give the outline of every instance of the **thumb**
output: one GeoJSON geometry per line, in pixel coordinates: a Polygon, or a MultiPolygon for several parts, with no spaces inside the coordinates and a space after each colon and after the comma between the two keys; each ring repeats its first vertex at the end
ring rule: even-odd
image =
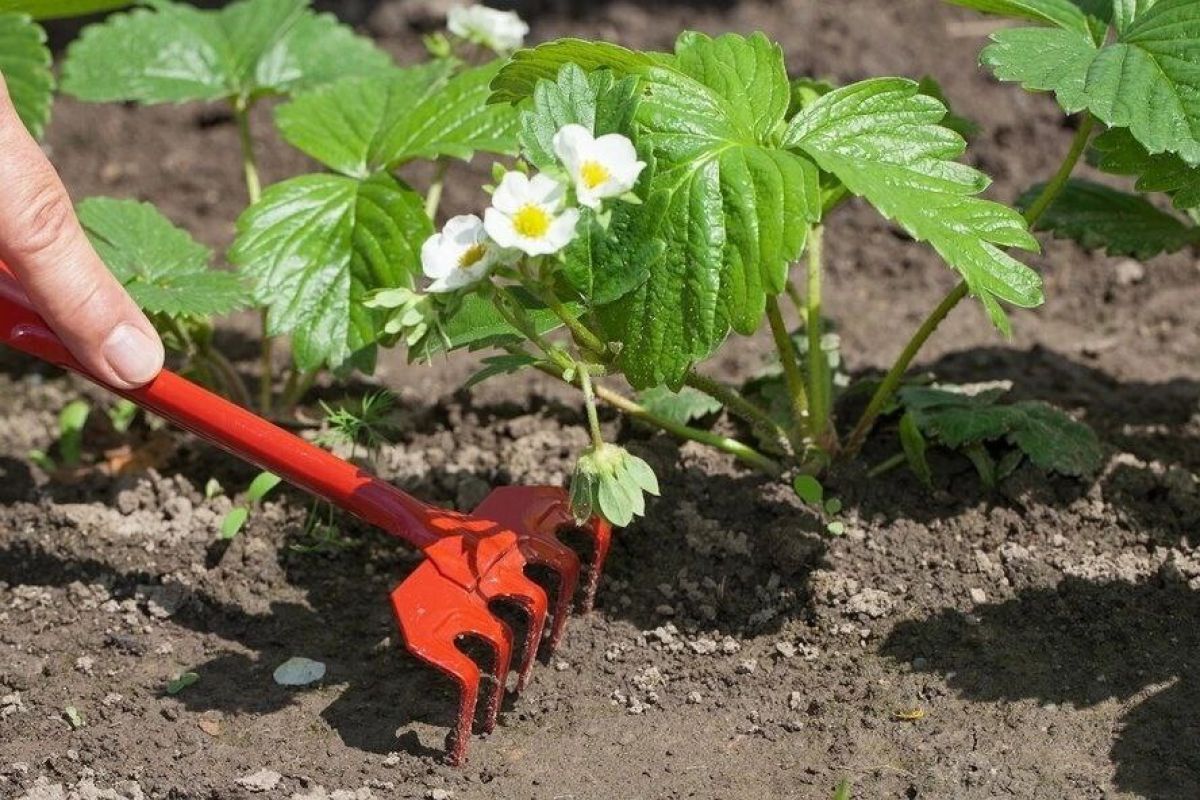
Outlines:
{"type": "Polygon", "coordinates": [[[64,185],[18,117],[0,75],[0,258],[11,267],[37,310],[73,354],[93,376],[118,389],[131,389],[151,381],[163,367],[164,348],[153,326],[101,261],[81,228],[64,185]]]}

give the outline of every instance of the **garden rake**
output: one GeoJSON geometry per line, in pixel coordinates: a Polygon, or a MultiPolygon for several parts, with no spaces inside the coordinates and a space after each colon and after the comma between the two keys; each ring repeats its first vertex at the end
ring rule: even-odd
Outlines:
{"type": "MultiPolygon", "coordinates": [[[[148,386],[130,392],[104,387],[223,449],[322,498],[421,550],[427,559],[391,593],[392,604],[409,652],[453,678],[460,693],[458,720],[449,740],[449,761],[462,763],[476,719],[482,680],[488,679],[492,687],[478,725],[485,733],[493,730],[507,686],[514,646],[512,629],[491,611],[495,603],[514,605],[524,612],[526,633],[515,688],[518,693],[526,684],[541,644],[551,651],[560,640],[580,576],[580,558],[557,537],[567,529],[577,529],[592,539],[592,552],[581,605],[590,611],[610,541],[611,527],[599,518],[582,527],[575,523],[565,490],[553,487],[505,487],[494,490],[471,515],[435,508],[242,408],[166,370],[148,386]],[[544,635],[550,602],[547,590],[524,574],[531,564],[553,572],[555,601],[549,632],[544,635]],[[492,650],[489,674],[457,645],[466,637],[481,640],[492,650]]],[[[0,342],[40,359],[75,372],[102,386],[71,354],[30,305],[26,295],[7,268],[0,263],[0,342]]]]}

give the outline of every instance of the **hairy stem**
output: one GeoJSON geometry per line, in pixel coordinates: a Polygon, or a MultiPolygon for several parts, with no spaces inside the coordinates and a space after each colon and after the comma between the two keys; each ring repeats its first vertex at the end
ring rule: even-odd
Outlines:
{"type": "Polygon", "coordinates": [[[557,296],[552,287],[544,284],[536,294],[567,327],[576,343],[596,356],[603,357],[608,354],[608,347],[599,335],[594,332],[575,316],[557,296]]]}
{"type": "Polygon", "coordinates": [[[826,452],[836,450],[836,431],[831,430],[830,420],[831,406],[829,366],[822,347],[823,329],[822,308],[823,226],[817,225],[812,230],[808,246],[807,277],[806,328],[808,344],[809,412],[810,433],[814,441],[826,452]]]}
{"type": "Polygon", "coordinates": [[[576,368],[579,377],[580,387],[584,396],[589,429],[593,447],[599,450],[604,443],[596,405],[596,397],[592,381],[587,366],[581,363],[577,363],[576,368]]]}
{"type": "Polygon", "coordinates": [[[711,397],[721,404],[728,410],[745,421],[764,439],[773,443],[775,447],[784,452],[788,452],[792,446],[785,430],[771,418],[767,412],[749,400],[734,388],[706,375],[701,374],[693,369],[685,378],[686,385],[711,397]]]}
{"type": "Polygon", "coordinates": [[[232,364],[224,355],[214,348],[206,347],[201,350],[199,354],[221,377],[234,401],[245,408],[252,408],[253,402],[245,383],[232,364]]]}
{"type": "Polygon", "coordinates": [[[425,209],[427,215],[435,224],[443,195],[446,175],[450,163],[446,158],[437,160],[433,179],[426,197],[425,209]]]}
{"type": "MultiPolygon", "coordinates": [[[[848,457],[855,455],[861,448],[880,414],[897,390],[912,361],[951,310],[970,293],[965,281],[957,285],[926,318],[904,349],[875,392],[850,436],[844,454],[848,457]]],[[[1024,214],[1025,220],[1032,228],[1059,197],[1083,154],[1095,127],[1095,120],[1090,113],[1085,113],[1068,152],[1058,170],[1024,214]]]]}
{"type": "MultiPolygon", "coordinates": [[[[237,123],[244,176],[250,205],[256,205],[262,197],[261,182],[258,170],[249,118],[250,102],[244,98],[238,98],[234,104],[234,115],[237,123]]],[[[261,374],[259,388],[259,410],[264,414],[269,416],[272,410],[273,396],[272,390],[274,365],[274,340],[267,332],[269,327],[268,310],[264,308],[260,311],[261,334],[261,374]]]]}
{"type": "Polygon", "coordinates": [[[805,449],[802,438],[799,434],[807,419],[809,407],[804,377],[800,368],[799,357],[783,319],[782,314],[777,298],[770,295],[767,299],[767,316],[778,354],[780,358],[791,402],[793,415],[793,426],[789,434],[796,452],[801,454],[805,449]]]}
{"type": "Polygon", "coordinates": [[[279,411],[281,415],[288,415],[312,388],[320,371],[314,370],[301,371],[293,367],[290,373],[282,395],[279,411]]]}
{"type": "MultiPolygon", "coordinates": [[[[772,476],[782,475],[783,469],[779,463],[744,443],[707,431],[691,427],[659,416],[621,394],[598,384],[594,389],[597,398],[628,416],[663,430],[680,438],[697,442],[730,454],[742,461],[772,476]]],[[[564,380],[562,372],[554,365],[542,364],[537,369],[570,385],[575,385],[564,380]]]]}

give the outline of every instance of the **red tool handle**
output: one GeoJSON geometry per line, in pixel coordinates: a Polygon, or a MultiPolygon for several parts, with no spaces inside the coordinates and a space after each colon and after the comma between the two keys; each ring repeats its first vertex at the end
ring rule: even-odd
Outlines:
{"type": "Polygon", "coordinates": [[[119,390],[106,386],[83,367],[32,308],[24,292],[4,263],[0,263],[0,342],[36,357],[73,371],[227,451],[345,509],[372,524],[422,549],[442,538],[430,527],[433,509],[404,492],[234,404],[165,369],[151,384],[133,391],[119,390]]]}

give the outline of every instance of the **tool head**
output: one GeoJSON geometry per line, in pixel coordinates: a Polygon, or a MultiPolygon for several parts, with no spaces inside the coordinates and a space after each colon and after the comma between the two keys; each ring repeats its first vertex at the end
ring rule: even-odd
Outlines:
{"type": "Polygon", "coordinates": [[[589,610],[610,538],[610,526],[599,521],[579,527],[570,514],[567,493],[549,487],[511,487],[497,490],[471,515],[440,511],[431,517],[428,525],[443,537],[423,549],[428,559],[391,594],[394,608],[408,650],[449,676],[460,692],[459,718],[448,745],[450,762],[462,762],[476,718],[482,680],[486,677],[492,686],[479,727],[486,733],[494,728],[504,694],[513,653],[513,632],[495,614],[492,607],[499,602],[516,605],[528,616],[515,691],[520,692],[527,682],[543,638],[549,602],[546,590],[526,575],[526,568],[534,564],[549,569],[556,577],[554,619],[546,647],[552,650],[560,639],[579,580],[580,560],[557,536],[567,528],[580,528],[593,537],[593,552],[584,604],[589,610]],[[484,641],[492,652],[489,675],[459,646],[468,637],[484,641]]]}

